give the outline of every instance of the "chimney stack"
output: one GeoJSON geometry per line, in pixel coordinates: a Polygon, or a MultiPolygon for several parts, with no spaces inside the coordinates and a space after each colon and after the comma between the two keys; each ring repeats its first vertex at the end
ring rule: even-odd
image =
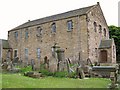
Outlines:
{"type": "Polygon", "coordinates": [[[99,5],[99,2],[97,2],[97,5],[99,5]]]}

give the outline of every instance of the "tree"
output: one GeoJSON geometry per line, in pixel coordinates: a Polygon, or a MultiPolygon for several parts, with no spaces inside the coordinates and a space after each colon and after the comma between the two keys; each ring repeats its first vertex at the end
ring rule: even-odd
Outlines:
{"type": "Polygon", "coordinates": [[[116,46],[116,54],[117,62],[119,62],[120,64],[120,27],[119,27],[112,25],[110,27],[109,25],[109,30],[110,38],[114,38],[114,39],[116,46]]]}

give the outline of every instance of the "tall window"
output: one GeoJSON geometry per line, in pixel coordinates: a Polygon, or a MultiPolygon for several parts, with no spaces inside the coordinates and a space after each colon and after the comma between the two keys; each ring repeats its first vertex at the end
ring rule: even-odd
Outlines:
{"type": "Polygon", "coordinates": [[[56,24],[54,22],[51,27],[52,32],[56,32],[56,24]]]}
{"type": "Polygon", "coordinates": [[[39,25],[39,27],[37,27],[37,37],[40,37],[42,34],[42,29],[39,25]]]}
{"type": "Polygon", "coordinates": [[[97,57],[97,48],[95,48],[95,57],[97,57]]]}
{"type": "Polygon", "coordinates": [[[18,37],[18,32],[16,32],[18,31],[14,32],[14,36],[17,41],[18,37]]]}
{"type": "Polygon", "coordinates": [[[72,20],[71,20],[67,21],[67,23],[68,31],[72,31],[73,27],[73,23],[72,20]]]}
{"type": "Polygon", "coordinates": [[[28,58],[28,48],[25,48],[25,58],[28,58]]]}
{"type": "Polygon", "coordinates": [[[113,46],[113,58],[115,58],[115,46],[113,46]]]}
{"type": "Polygon", "coordinates": [[[29,35],[27,28],[25,31],[25,39],[28,39],[29,35]]]}
{"type": "Polygon", "coordinates": [[[14,50],[14,58],[17,57],[17,52],[18,54],[17,50],[14,50]]]}
{"type": "Polygon", "coordinates": [[[25,61],[27,65],[28,63],[28,48],[25,48],[25,61]]]}
{"type": "Polygon", "coordinates": [[[106,29],[104,27],[104,35],[106,38],[106,29]]]}
{"type": "Polygon", "coordinates": [[[97,23],[95,22],[93,23],[94,27],[94,31],[97,32],[97,23]]]}
{"type": "Polygon", "coordinates": [[[102,33],[102,27],[103,26],[99,25],[99,33],[102,33]]]}
{"type": "Polygon", "coordinates": [[[37,48],[37,58],[40,58],[41,56],[41,52],[40,48],[37,48]]]}

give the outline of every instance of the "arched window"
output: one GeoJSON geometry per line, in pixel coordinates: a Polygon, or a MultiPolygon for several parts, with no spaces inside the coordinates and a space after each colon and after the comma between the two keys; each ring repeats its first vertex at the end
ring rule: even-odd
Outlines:
{"type": "Polygon", "coordinates": [[[94,31],[97,32],[97,23],[95,22],[93,23],[94,27],[94,31]]]}
{"type": "Polygon", "coordinates": [[[56,24],[54,22],[51,26],[51,28],[52,32],[56,32],[56,24]]]}
{"type": "Polygon", "coordinates": [[[106,38],[106,29],[104,27],[104,35],[106,38]]]}
{"type": "Polygon", "coordinates": [[[37,37],[40,37],[41,36],[43,31],[41,27],[39,27],[41,26],[37,27],[37,35],[36,33],[37,37]]]}
{"type": "Polygon", "coordinates": [[[99,33],[102,33],[102,27],[103,26],[99,25],[99,33]]]}

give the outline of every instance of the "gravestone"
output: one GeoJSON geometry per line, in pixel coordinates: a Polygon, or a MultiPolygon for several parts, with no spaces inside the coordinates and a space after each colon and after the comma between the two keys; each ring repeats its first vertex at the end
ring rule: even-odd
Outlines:
{"type": "Polygon", "coordinates": [[[56,50],[58,62],[57,67],[57,71],[63,71],[67,69],[67,63],[66,62],[64,52],[66,51],[63,49],[58,49],[56,50]]]}
{"type": "Polygon", "coordinates": [[[2,65],[1,65],[3,70],[7,70],[8,64],[5,59],[2,65]]]}
{"type": "Polygon", "coordinates": [[[25,71],[24,76],[26,76],[34,78],[38,78],[42,77],[42,74],[37,72],[32,72],[34,71],[30,72],[26,72],[25,71]]]}
{"type": "Polygon", "coordinates": [[[78,78],[82,79],[86,78],[85,77],[83,70],[81,66],[80,66],[76,68],[76,73],[78,78]]]}
{"type": "Polygon", "coordinates": [[[34,59],[31,59],[31,62],[32,70],[35,71],[35,64],[34,59]]]}
{"type": "Polygon", "coordinates": [[[57,62],[56,58],[52,57],[50,57],[49,62],[49,71],[54,73],[55,72],[57,71],[57,62]]]}
{"type": "Polygon", "coordinates": [[[44,57],[44,61],[45,69],[47,69],[48,71],[49,67],[49,60],[47,56],[44,57]]]}

